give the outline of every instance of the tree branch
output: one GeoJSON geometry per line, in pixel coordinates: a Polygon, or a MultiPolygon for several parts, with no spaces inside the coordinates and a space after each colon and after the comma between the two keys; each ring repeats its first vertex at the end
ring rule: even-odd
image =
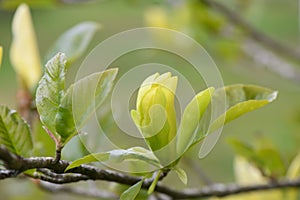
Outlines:
{"type": "Polygon", "coordinates": [[[287,79],[289,79],[295,81],[299,83],[300,81],[300,71],[296,69],[298,68],[297,67],[291,64],[280,58],[270,51],[258,44],[257,44],[250,40],[248,40],[243,44],[242,49],[247,55],[254,59],[254,61],[258,63],[272,71],[287,79]]]}
{"type": "MultiPolygon", "coordinates": [[[[2,160],[7,168],[6,170],[0,170],[0,179],[16,177],[19,174],[29,169],[37,169],[37,172],[30,177],[42,180],[52,183],[62,184],[67,183],[90,180],[100,180],[128,185],[132,185],[141,180],[141,177],[137,177],[113,171],[100,169],[89,165],[82,165],[72,169],[67,172],[64,172],[66,168],[71,162],[61,160],[57,163],[54,163],[54,158],[44,157],[39,157],[23,158],[14,154],[9,152],[4,146],[0,146],[0,160],[2,160]]],[[[187,189],[180,191],[175,190],[160,183],[157,184],[155,191],[169,196],[174,199],[186,199],[207,197],[211,197],[215,196],[220,197],[253,191],[272,190],[270,189],[300,187],[300,179],[298,180],[283,180],[276,182],[272,182],[265,184],[261,184],[249,186],[239,186],[235,184],[215,184],[198,189],[187,189]]],[[[146,189],[150,186],[152,181],[151,179],[146,179],[142,187],[142,188],[146,189]]]]}
{"type": "Polygon", "coordinates": [[[0,172],[0,180],[3,179],[15,177],[18,175],[18,172],[14,170],[7,170],[1,169],[0,172]]]}
{"type": "Polygon", "coordinates": [[[266,47],[271,49],[276,52],[298,61],[300,61],[300,52],[295,49],[280,42],[259,31],[254,27],[242,18],[239,14],[228,8],[221,3],[214,0],[198,0],[201,2],[205,5],[209,7],[214,9],[225,16],[230,22],[236,26],[237,26],[244,30],[250,37],[266,47]]]}

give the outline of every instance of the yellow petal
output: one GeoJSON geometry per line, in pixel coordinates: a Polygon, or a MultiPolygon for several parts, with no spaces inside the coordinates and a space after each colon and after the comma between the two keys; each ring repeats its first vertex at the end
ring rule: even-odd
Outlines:
{"type": "Polygon", "coordinates": [[[11,46],[10,55],[11,62],[16,72],[21,78],[29,89],[31,89],[36,85],[40,78],[41,74],[41,63],[35,34],[34,29],[31,18],[29,7],[25,4],[21,4],[17,9],[14,16],[12,24],[12,28],[13,38],[11,46]]]}
{"type": "Polygon", "coordinates": [[[1,45],[0,47],[0,66],[1,68],[2,59],[3,49],[1,45]]]}
{"type": "Polygon", "coordinates": [[[140,104],[141,100],[148,91],[151,88],[154,81],[159,75],[159,73],[156,73],[152,75],[145,79],[141,85],[141,86],[138,92],[137,101],[137,110],[140,106],[140,104]]]}

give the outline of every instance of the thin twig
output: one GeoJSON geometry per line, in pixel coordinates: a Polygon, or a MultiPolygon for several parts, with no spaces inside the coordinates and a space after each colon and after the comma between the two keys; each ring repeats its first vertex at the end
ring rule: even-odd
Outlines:
{"type": "Polygon", "coordinates": [[[264,48],[260,45],[251,40],[247,40],[242,47],[242,49],[246,54],[252,58],[258,63],[264,66],[270,70],[275,72],[284,78],[285,78],[298,82],[300,82],[300,71],[296,69],[298,68],[297,67],[280,58],[270,51],[264,48]]]}
{"type": "Polygon", "coordinates": [[[300,61],[300,53],[299,51],[276,40],[267,35],[262,32],[259,31],[254,27],[242,18],[239,14],[228,8],[220,2],[219,1],[211,0],[198,0],[201,2],[205,5],[216,10],[217,11],[227,18],[231,23],[245,31],[250,37],[266,47],[281,54],[294,59],[298,61],[300,61]]]}

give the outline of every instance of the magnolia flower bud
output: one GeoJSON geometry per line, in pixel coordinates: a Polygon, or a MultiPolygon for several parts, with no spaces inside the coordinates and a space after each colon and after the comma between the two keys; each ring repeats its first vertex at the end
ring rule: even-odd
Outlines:
{"type": "Polygon", "coordinates": [[[171,76],[171,73],[165,73],[161,75],[157,73],[145,79],[140,88],[138,93],[136,110],[131,110],[131,115],[134,122],[143,136],[144,136],[145,140],[152,151],[158,150],[164,147],[169,144],[172,139],[176,136],[176,115],[175,111],[174,102],[175,93],[177,85],[177,76],[171,76]]]}
{"type": "Polygon", "coordinates": [[[33,89],[36,85],[40,78],[42,73],[40,57],[33,25],[32,22],[29,7],[25,4],[21,4],[17,9],[13,19],[12,26],[13,38],[11,46],[10,55],[11,62],[15,70],[20,78],[28,89],[33,89]]]}

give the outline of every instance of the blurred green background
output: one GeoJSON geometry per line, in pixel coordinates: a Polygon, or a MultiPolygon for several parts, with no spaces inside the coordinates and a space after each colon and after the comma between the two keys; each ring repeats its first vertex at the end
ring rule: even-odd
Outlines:
{"type": "MultiPolygon", "coordinates": [[[[234,153],[227,141],[230,137],[239,138],[246,142],[253,143],[261,137],[266,137],[279,149],[287,163],[298,152],[300,145],[300,83],[283,77],[272,70],[272,64],[268,67],[257,61],[243,51],[243,47],[248,40],[248,35],[238,28],[230,24],[223,15],[192,0],[188,1],[132,0],[83,1],[79,3],[68,3],[46,0],[41,1],[1,0],[0,5],[0,43],[4,50],[3,64],[0,70],[0,103],[7,105],[12,108],[16,108],[16,95],[17,87],[16,76],[9,59],[9,52],[11,40],[11,23],[15,7],[21,2],[28,2],[31,7],[32,16],[35,27],[41,55],[45,55],[50,46],[67,29],[83,21],[94,21],[100,23],[102,28],[96,34],[86,54],[96,45],[105,39],[119,32],[134,28],[148,26],[162,26],[183,32],[195,39],[207,50],[217,65],[222,75],[225,85],[237,83],[254,84],[264,86],[279,91],[279,97],[275,102],[264,108],[246,115],[225,127],[219,141],[211,153],[203,159],[199,160],[197,155],[199,148],[195,148],[188,154],[189,164],[193,162],[192,167],[182,162],[182,167],[187,171],[189,179],[188,186],[198,187],[204,183],[199,175],[198,167],[214,182],[230,182],[234,181],[232,164],[234,153]]],[[[221,2],[238,13],[249,22],[258,30],[289,46],[299,49],[299,36],[298,1],[294,0],[231,0],[221,2]]],[[[83,199],[70,195],[53,195],[38,189],[31,181],[19,180],[0,180],[0,189],[1,199],[17,200],[24,199],[83,199]]],[[[117,60],[116,66],[127,66],[121,69],[125,71],[131,66],[135,66],[137,62],[134,54],[117,60]]],[[[170,66],[175,65],[186,64],[167,55],[159,56],[150,61],[162,62],[170,66]]],[[[299,69],[299,61],[293,61],[288,58],[275,54],[279,58],[299,69]]],[[[81,57],[70,70],[70,82],[78,67],[85,56],[81,57]]],[[[164,181],[173,183],[174,187],[185,187],[171,175],[164,181]]],[[[193,77],[191,72],[187,71],[187,77],[193,77]]],[[[203,88],[197,87],[197,83],[193,83],[198,90],[203,88]]],[[[273,49],[265,49],[270,53],[273,49]]]]}

